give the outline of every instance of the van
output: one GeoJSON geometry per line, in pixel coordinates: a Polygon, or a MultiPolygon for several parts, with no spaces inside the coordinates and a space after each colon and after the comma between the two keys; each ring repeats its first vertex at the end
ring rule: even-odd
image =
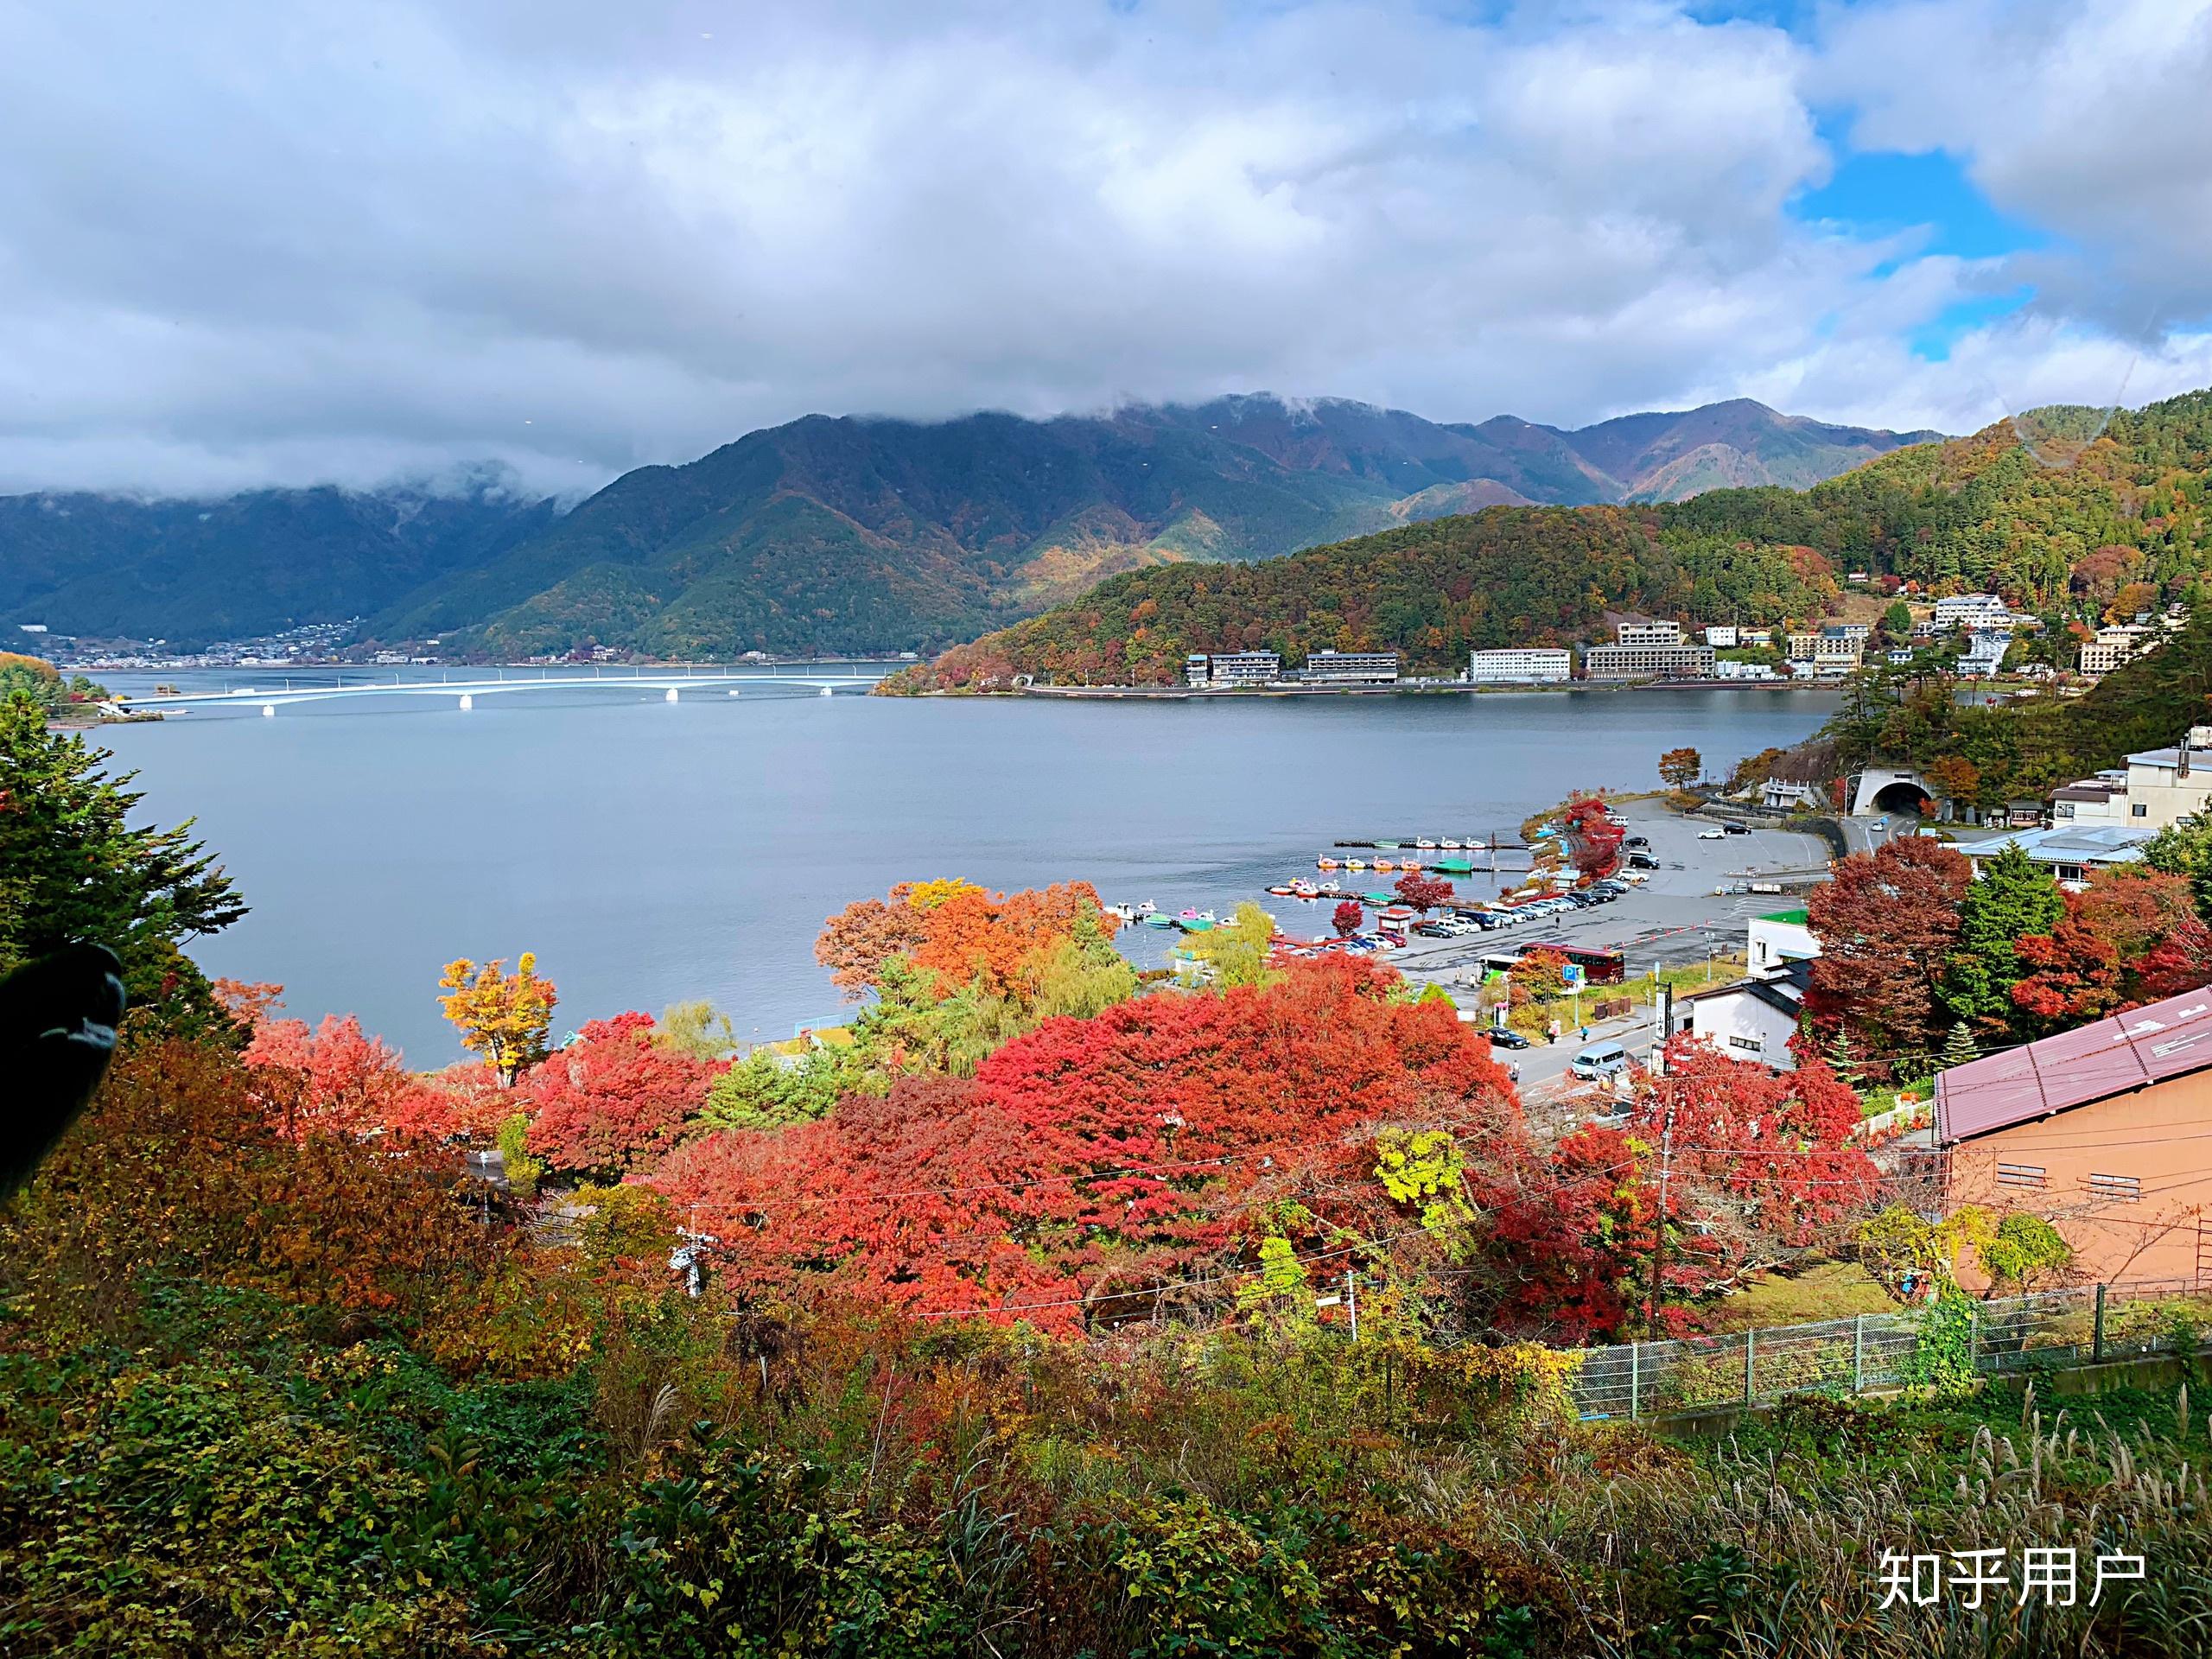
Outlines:
{"type": "Polygon", "coordinates": [[[1626,1070],[1630,1058],[1625,1047],[1618,1041],[1608,1040],[1592,1044],[1578,1052],[1570,1064],[1569,1071],[1578,1079],[1592,1081],[1611,1077],[1626,1070]]]}

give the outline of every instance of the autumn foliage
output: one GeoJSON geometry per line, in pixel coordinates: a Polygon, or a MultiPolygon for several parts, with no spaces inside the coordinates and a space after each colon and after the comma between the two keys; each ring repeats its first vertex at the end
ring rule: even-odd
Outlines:
{"type": "Polygon", "coordinates": [[[361,1135],[379,1132],[406,1138],[445,1138],[480,1126],[470,1096],[409,1072],[397,1051],[363,1031],[357,1017],[329,1015],[314,1028],[295,1019],[265,1019],[256,1024],[244,1056],[256,1097],[286,1136],[300,1139],[316,1133],[361,1135]]]}
{"type": "Polygon", "coordinates": [[[1664,1215],[1670,1253],[1656,1322],[1676,1332],[1694,1322],[1683,1305],[1751,1271],[1785,1262],[1821,1243],[1880,1192],[1880,1177],[1866,1154],[1847,1139],[1861,1118],[1858,1098],[1817,1060],[1782,1074],[1731,1058],[1685,1036],[1669,1046],[1664,1075],[1640,1074],[1629,1117],[1618,1125],[1587,1126],[1566,1136],[1554,1151],[1545,1201],[1500,1211],[1497,1253],[1517,1270],[1496,1281],[1502,1299],[1492,1321],[1573,1341],[1620,1329],[1647,1298],[1661,1215],[1661,1147],[1669,1147],[1664,1215]]]}
{"type": "Polygon", "coordinates": [[[514,1093],[512,1106],[530,1117],[530,1151],[556,1170],[617,1178],[650,1171],[682,1136],[687,1121],[699,1113],[727,1063],[703,1059],[654,1040],[655,1023],[651,1016],[634,1011],[585,1024],[574,1042],[554,1052],[525,1074],[514,1093]]]}
{"type": "Polygon", "coordinates": [[[2013,1001],[2030,1015],[2052,1024],[2073,1024],[2179,994],[2212,982],[2212,933],[2195,911],[2190,885],[2184,877],[2147,868],[2125,867],[2093,873],[2082,892],[2067,893],[2063,917],[2049,934],[2024,936],[2015,945],[2020,960],[2031,971],[2012,988],[2013,1001]]]}
{"type": "Polygon", "coordinates": [[[1610,821],[1604,801],[1591,796],[1570,800],[1564,813],[1570,861],[1580,874],[1591,880],[1612,874],[1618,868],[1625,830],[1610,821]]]}
{"type": "Polygon", "coordinates": [[[1937,991],[1961,930],[1960,902],[1973,875],[1967,859],[1929,836],[1894,837],[1872,855],[1855,854],[1836,864],[1832,880],[1815,890],[1808,900],[1808,924],[1822,947],[1813,964],[1808,1007],[1823,1031],[1846,1027],[1865,1051],[1887,1055],[1929,1055],[1940,1045],[1946,1018],[1937,991]]]}
{"type": "Polygon", "coordinates": [[[826,921],[816,955],[849,995],[859,996],[877,986],[885,962],[902,956],[935,979],[940,995],[972,983],[988,992],[1001,993],[1016,985],[1027,959],[1075,936],[1078,918],[1088,918],[1109,939],[1119,925],[1089,882],[1068,882],[1009,895],[994,893],[963,880],[898,884],[885,899],[858,900],[826,921]]]}
{"type": "Polygon", "coordinates": [[[727,1270],[755,1294],[788,1297],[824,1288],[862,1292],[927,1313],[969,1309],[1061,1330],[1152,1313],[1163,1299],[1205,1293],[1205,1267],[1226,1264],[1264,1230],[1287,1229],[1304,1241],[1386,1203],[1370,1180],[1372,1137],[1386,1123],[1452,1128],[1493,1144],[1518,1143],[1518,1110],[1503,1074],[1446,1006],[1394,998],[1395,976],[1350,960],[1294,963],[1280,982],[1217,995],[1140,997],[1088,1020],[1057,1019],[994,1053],[970,1079],[902,1080],[885,1099],[849,1096],[828,1119],[777,1133],[728,1132],[686,1145],[666,1162],[656,1181],[730,1244],[727,1270]]]}

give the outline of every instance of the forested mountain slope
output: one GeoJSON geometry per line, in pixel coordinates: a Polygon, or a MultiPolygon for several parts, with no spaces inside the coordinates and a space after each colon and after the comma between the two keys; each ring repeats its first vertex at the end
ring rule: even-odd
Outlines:
{"type": "Polygon", "coordinates": [[[48,494],[0,499],[0,621],[42,622],[59,633],[163,638],[183,645],[364,615],[364,639],[393,644],[440,639],[444,652],[512,657],[601,645],[666,657],[931,649],[1035,613],[1121,572],[1179,563],[1249,561],[1491,505],[1606,503],[1681,493],[1716,482],[1799,482],[1890,451],[1919,435],[1818,426],[1744,401],[1565,431],[1508,417],[1456,425],[1349,400],[1288,401],[1264,394],[1039,421],[988,412],[938,423],[816,416],[751,434],[691,463],[629,472],[567,513],[490,482],[467,492],[269,490],[206,502],[48,494]]]}
{"type": "Polygon", "coordinates": [[[1037,422],[993,413],[937,423],[816,416],[751,435],[686,467],[645,468],[623,477],[543,536],[485,568],[461,572],[377,616],[372,631],[391,639],[440,634],[486,655],[531,653],[597,642],[678,658],[739,651],[866,651],[938,645],[1037,611],[1117,573],[1171,564],[1261,559],[1410,521],[1503,503],[1594,503],[1699,485],[1704,465],[1758,480],[1846,467],[1910,441],[1897,434],[1818,427],[1745,403],[1592,428],[1605,465],[1581,452],[1582,435],[1503,417],[1476,426],[1440,424],[1405,412],[1333,398],[1303,404],[1262,395],[1037,422]]]}
{"type": "MultiPolygon", "coordinates": [[[[1639,610],[1688,621],[1774,624],[1821,616],[1850,573],[1916,580],[1931,589],[1993,587],[2029,609],[2094,611],[2131,588],[2142,597],[2176,597],[2212,565],[2212,526],[2204,507],[2212,474],[2212,393],[2196,393],[2113,417],[2107,428],[2094,411],[2049,410],[1963,439],[1905,448],[1802,493],[1777,487],[1715,491],[1678,504],[1548,509],[1506,507],[1414,525],[1234,570],[1158,569],[1120,575],[1073,601],[948,653],[910,686],[985,687],[1022,675],[1065,683],[1172,681],[1187,652],[1265,645],[1295,664],[1313,648],[1399,648],[1414,671],[1458,672],[1468,649],[1596,638],[1609,611],[1639,610]]],[[[1624,429],[1592,449],[1611,459],[1654,454],[1649,433],[1624,429]]],[[[1700,453],[1690,429],[1676,461],[1700,453]]]]}

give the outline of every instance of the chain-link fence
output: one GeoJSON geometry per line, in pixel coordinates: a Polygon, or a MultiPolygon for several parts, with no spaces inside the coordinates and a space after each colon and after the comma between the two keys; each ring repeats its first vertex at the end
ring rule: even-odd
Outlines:
{"type": "MultiPolygon", "coordinates": [[[[1923,1308],[1686,1339],[1630,1344],[1586,1351],[1573,1386],[1576,1403],[1584,1418],[1666,1416],[1758,1403],[1802,1392],[1847,1395],[1895,1388],[1910,1381],[1911,1362],[1931,1314],[1923,1308]]],[[[2212,1289],[2189,1280],[2071,1288],[1974,1302],[1965,1335],[1967,1353],[1977,1371],[2000,1373],[2170,1353],[2196,1353],[2212,1341],[2212,1289]]]]}

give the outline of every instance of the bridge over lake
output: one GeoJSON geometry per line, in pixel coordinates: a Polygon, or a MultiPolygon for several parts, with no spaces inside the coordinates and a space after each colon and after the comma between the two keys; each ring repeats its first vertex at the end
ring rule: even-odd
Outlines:
{"type": "Polygon", "coordinates": [[[822,696],[871,690],[886,671],[787,673],[693,668],[583,669],[551,668],[472,670],[445,673],[436,679],[395,679],[365,674],[352,682],[334,671],[328,679],[281,675],[223,690],[118,698],[128,708],[158,710],[198,707],[259,706],[264,715],[273,715],[280,706],[344,699],[410,696],[454,699],[461,709],[471,709],[479,696],[543,691],[660,691],[665,702],[677,702],[685,692],[738,696],[747,688],[814,690],[822,696]]]}

